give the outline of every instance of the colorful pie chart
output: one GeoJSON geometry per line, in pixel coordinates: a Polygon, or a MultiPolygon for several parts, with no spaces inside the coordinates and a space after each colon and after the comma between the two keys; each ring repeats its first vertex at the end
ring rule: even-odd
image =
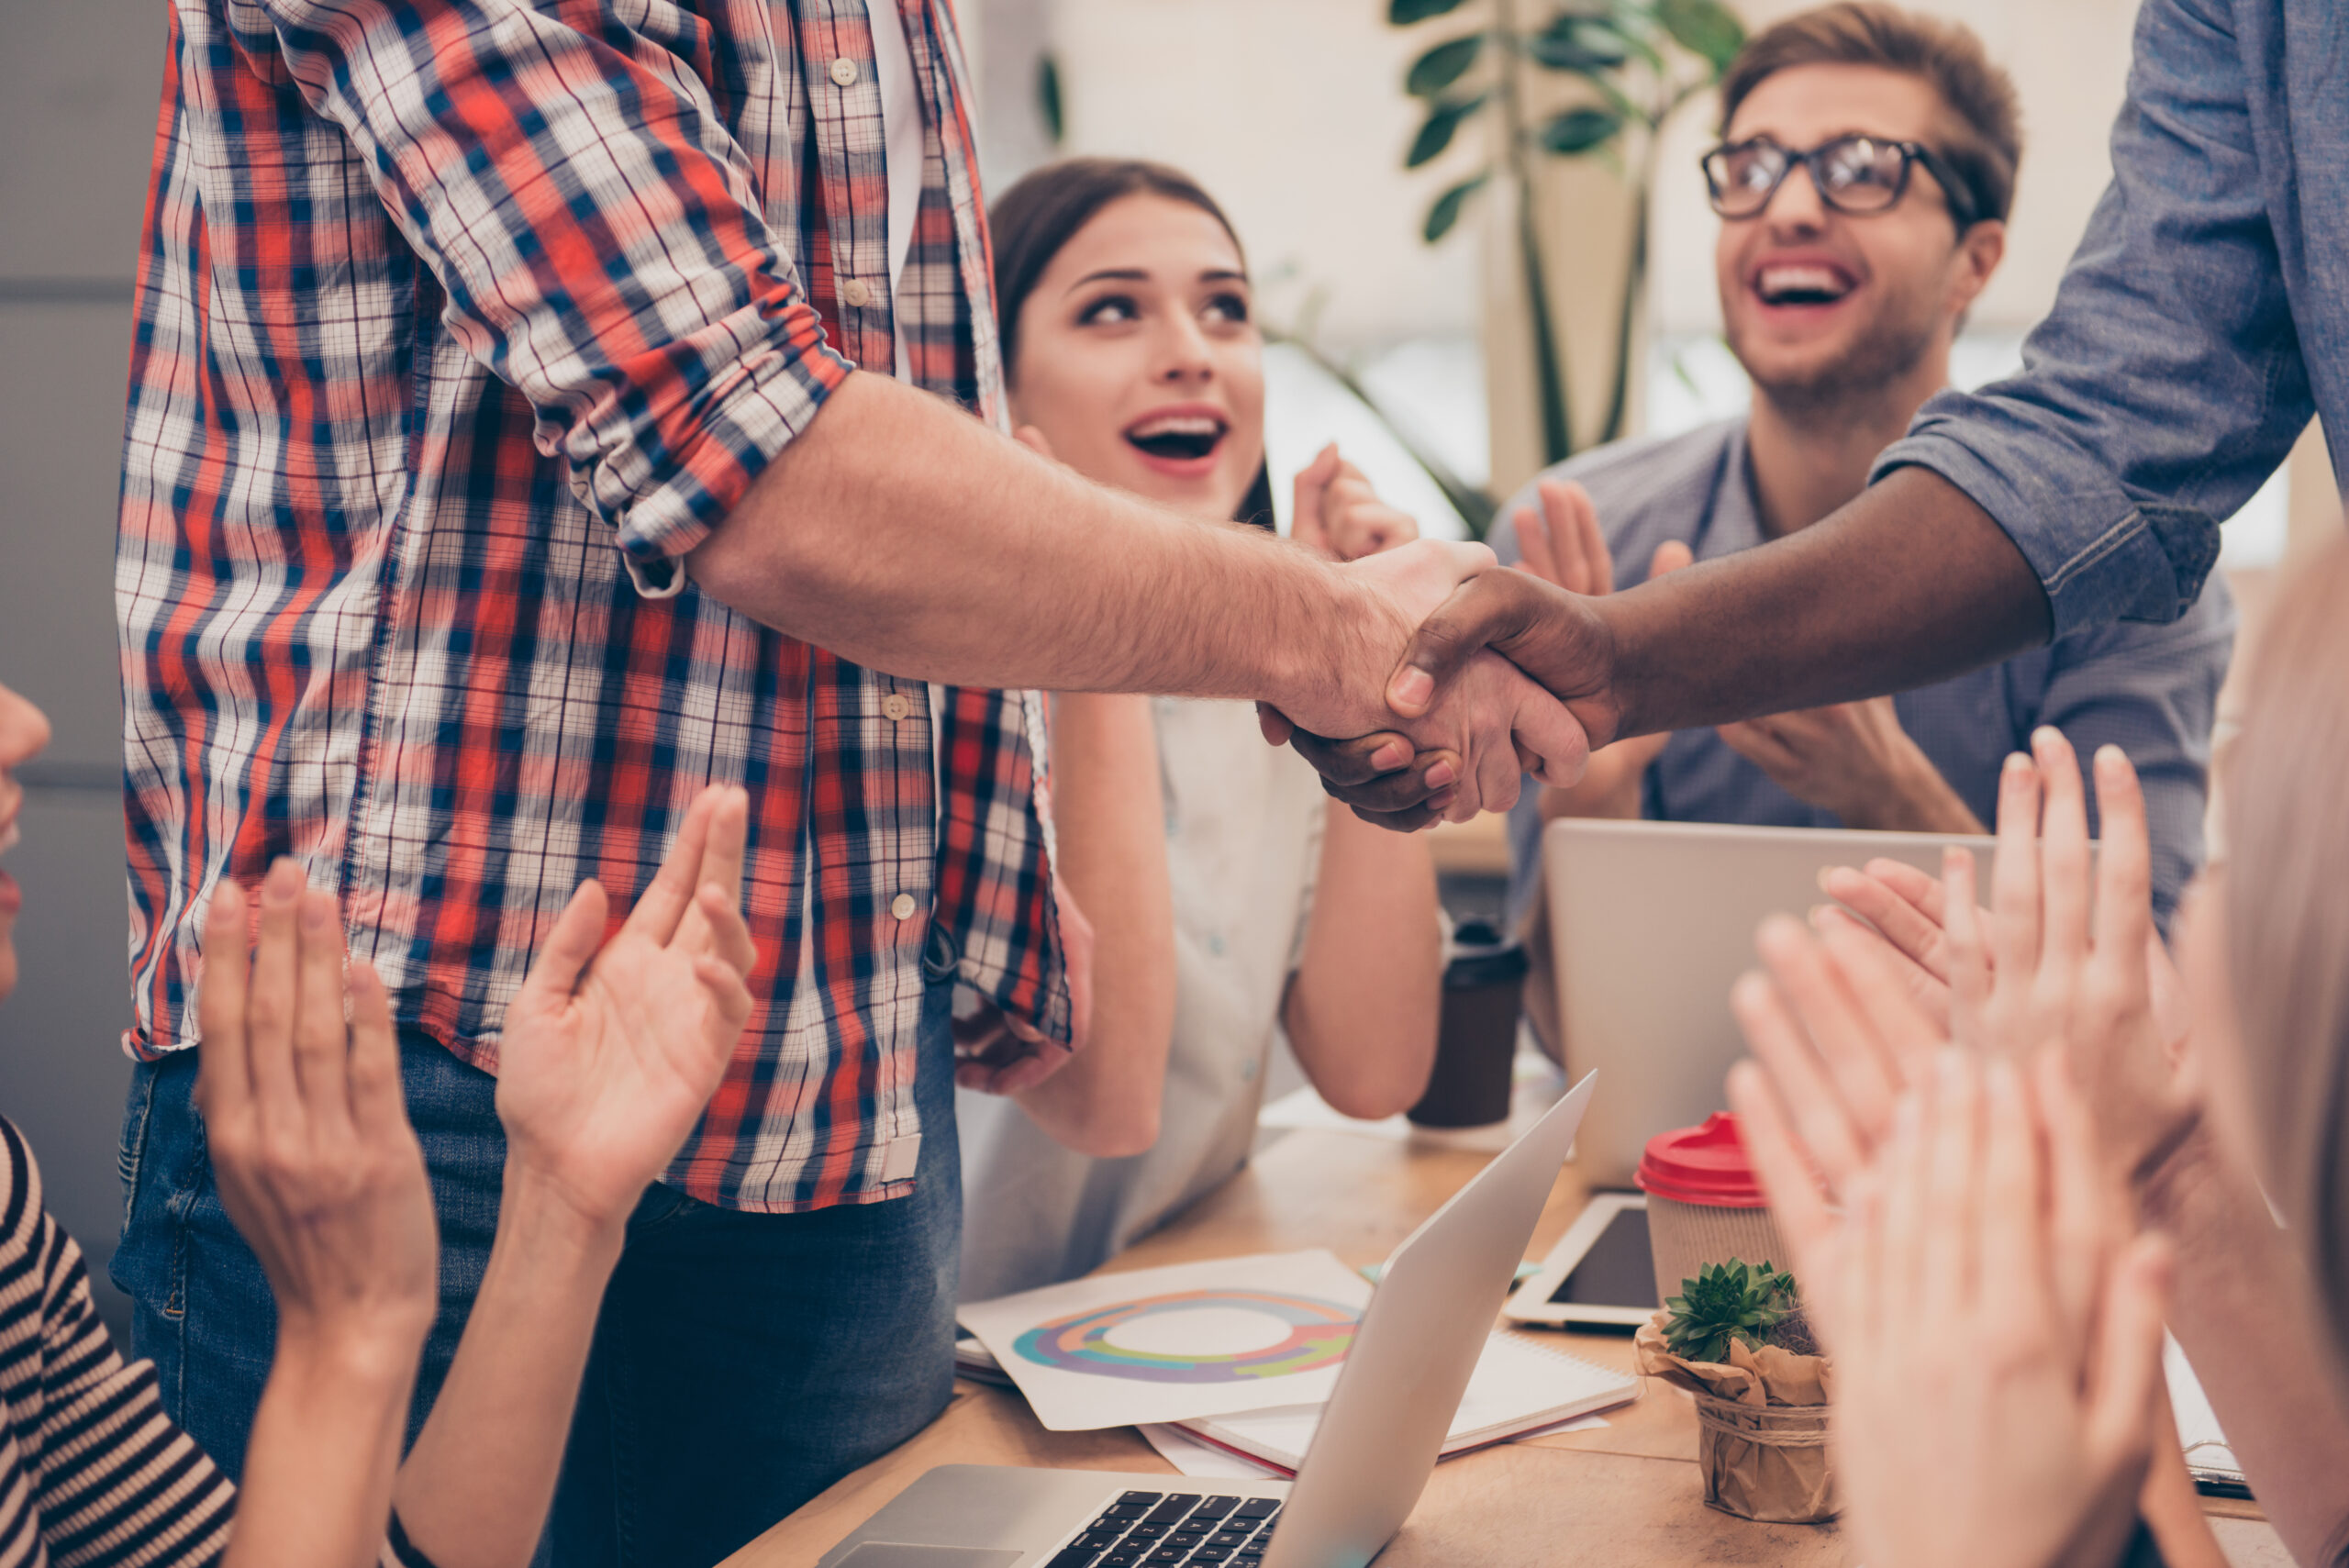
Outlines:
{"type": "Polygon", "coordinates": [[[1354,1307],[1310,1297],[1253,1291],[1198,1290],[1147,1297],[1069,1316],[1031,1328],[1015,1341],[1015,1352],[1031,1363],[1073,1373],[1156,1383],[1208,1384],[1249,1381],[1319,1370],[1342,1362],[1354,1335],[1359,1315],[1354,1307]],[[1286,1336],[1241,1348],[1180,1347],[1186,1323],[1225,1326],[1242,1318],[1249,1321],[1273,1319],[1287,1327],[1286,1336]],[[1158,1332],[1136,1328],[1156,1318],[1167,1320],[1151,1325],[1158,1332]]]}

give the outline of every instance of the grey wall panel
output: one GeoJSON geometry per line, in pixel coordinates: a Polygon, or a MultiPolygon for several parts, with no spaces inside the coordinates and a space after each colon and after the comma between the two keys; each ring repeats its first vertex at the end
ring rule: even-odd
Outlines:
{"type": "Polygon", "coordinates": [[[124,1199],[115,1162],[130,1065],[120,1051],[120,1035],[129,1018],[122,806],[118,791],[38,789],[28,792],[20,844],[6,856],[9,872],[23,884],[25,899],[15,939],[21,962],[18,990],[0,1009],[0,1110],[23,1130],[41,1162],[50,1208],[89,1256],[101,1311],[118,1330],[128,1326],[127,1307],[104,1276],[119,1229],[124,1199]]]}
{"type": "Polygon", "coordinates": [[[127,279],[131,277],[165,61],[168,8],[162,0],[5,0],[8,46],[0,58],[0,297],[10,281],[28,279],[127,279]]]}
{"type": "Polygon", "coordinates": [[[0,304],[0,678],[46,708],[57,733],[36,777],[66,778],[112,788],[120,773],[119,673],[114,624],[112,567],[130,321],[127,299],[122,305],[0,304]]]}

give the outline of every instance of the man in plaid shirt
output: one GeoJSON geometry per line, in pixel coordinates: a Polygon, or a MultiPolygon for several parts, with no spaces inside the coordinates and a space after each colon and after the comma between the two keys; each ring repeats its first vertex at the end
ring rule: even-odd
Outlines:
{"type": "MultiPolygon", "coordinates": [[[[234,1469],[269,1352],[267,1288],[219,1209],[190,1097],[200,929],[213,887],[292,854],[344,900],[352,942],[389,984],[402,1025],[408,1095],[442,1209],[445,1302],[412,1420],[429,1407],[484,1267],[504,1154],[492,1099],[501,1013],[564,899],[591,874],[626,908],[651,879],[685,804],[712,780],[751,790],[746,906],[760,948],[759,1007],[702,1127],[635,1218],[605,1303],[551,1530],[560,1561],[709,1562],[933,1416],[948,1394],[958,1213],[949,1001],[959,982],[1014,1046],[963,1069],[1001,1084],[1034,1077],[1077,1041],[1062,912],[1053,902],[1040,704],[1018,686],[1259,696],[1325,735],[1392,728],[1379,692],[1414,623],[1489,556],[1431,543],[1343,570],[1242,529],[1207,529],[1055,471],[1001,437],[1001,369],[963,66],[945,0],[746,0],[697,9],[642,0],[175,0],[138,294],[118,553],[138,1068],[124,1147],[133,1199],[115,1268],[182,1423],[234,1469]]],[[[1564,771],[1582,744],[1564,711],[1491,655],[1460,697],[1410,732],[1460,813],[1514,795],[1520,741],[1564,771]]]]}

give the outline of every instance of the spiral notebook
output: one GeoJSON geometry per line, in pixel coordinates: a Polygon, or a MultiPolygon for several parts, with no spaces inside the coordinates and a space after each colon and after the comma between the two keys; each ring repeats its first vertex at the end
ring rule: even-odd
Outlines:
{"type": "MultiPolygon", "coordinates": [[[[1443,1459],[1638,1398],[1642,1387],[1637,1374],[1607,1369],[1512,1331],[1496,1330],[1487,1340],[1440,1453],[1443,1459]]],[[[1294,1473],[1321,1418],[1322,1406],[1308,1404],[1174,1422],[1195,1438],[1294,1473]]]]}

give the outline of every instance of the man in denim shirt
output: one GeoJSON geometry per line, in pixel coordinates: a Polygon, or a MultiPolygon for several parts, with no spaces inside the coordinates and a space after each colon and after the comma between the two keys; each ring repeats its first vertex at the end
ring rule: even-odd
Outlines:
{"type": "MultiPolygon", "coordinates": [[[[2219,550],[2219,528],[2282,462],[2312,416],[2322,417],[2336,474],[2349,471],[2349,6],[2337,0],[2143,0],[2127,96],[2111,140],[2114,178],[2093,215],[2049,317],[2029,339],[2021,374],[1973,394],[1942,393],[1878,460],[1865,492],[1814,527],[1606,598],[1571,595],[1517,570],[1482,573],[1423,625],[1388,684],[1390,706],[1416,715],[1473,651],[1492,646],[1566,700],[1595,744],[1920,687],[2099,625],[2176,622],[2201,595],[2219,550]]],[[[2176,1247],[2168,1324],[2192,1362],[2267,1517],[2299,1562],[2349,1565],[2349,1436],[2300,1257],[2249,1174],[2217,1154],[2205,1118],[2135,1169],[2141,1211],[2176,1247]]],[[[1341,798],[1399,827],[1418,826],[1448,801],[1453,772],[1387,734],[1339,742],[1299,741],[1341,798]]],[[[2099,1080],[2096,1104],[2128,1129],[2126,1092],[2099,1080]]]]}
{"type": "MultiPolygon", "coordinates": [[[[1967,29],[1895,10],[1831,7],[1788,18],[1754,38],[1724,80],[1722,144],[1704,162],[1720,228],[1715,263],[1727,338],[1754,385],[1752,415],[1661,439],[1621,443],[1553,467],[1508,507],[1492,541],[1506,562],[1529,553],[1581,593],[1640,581],[1656,566],[1725,557],[1810,526],[1863,490],[1873,460],[1947,382],[1951,343],[2001,257],[2021,145],[2012,85],[1967,29]]],[[[2001,764],[2043,724],[2060,728],[2083,756],[2118,743],[2139,768],[2153,832],[2154,906],[2163,924],[2201,859],[2210,732],[2235,621],[2221,584],[2176,623],[2085,627],[2000,663],[1903,694],[1621,742],[1598,753],[1580,785],[1528,794],[1511,813],[1513,915],[1529,907],[1538,881],[1540,824],[1559,815],[1981,834],[1995,816],[2001,764]]]]}
{"type": "MultiPolygon", "coordinates": [[[[1569,595],[1517,572],[1483,573],[1423,625],[1389,685],[1396,711],[1417,715],[1471,652],[1493,646],[1567,700],[1594,743],[1915,688],[2094,625],[2176,620],[2199,595],[2219,551],[2219,528],[2282,462],[2312,415],[2322,415],[2336,473],[2349,471],[2349,10],[2335,0],[2145,0],[2137,25],[2129,93],[2112,134],[2113,181],[2096,208],[2050,315],[2027,340],[2021,374],[1971,394],[1943,393],[1876,462],[1868,490],[1813,528],[1607,600],[1569,595]]],[[[1341,742],[1302,741],[1341,797],[1402,828],[1422,824],[1452,779],[1432,755],[1397,769],[1390,734],[1341,742]]]]}

